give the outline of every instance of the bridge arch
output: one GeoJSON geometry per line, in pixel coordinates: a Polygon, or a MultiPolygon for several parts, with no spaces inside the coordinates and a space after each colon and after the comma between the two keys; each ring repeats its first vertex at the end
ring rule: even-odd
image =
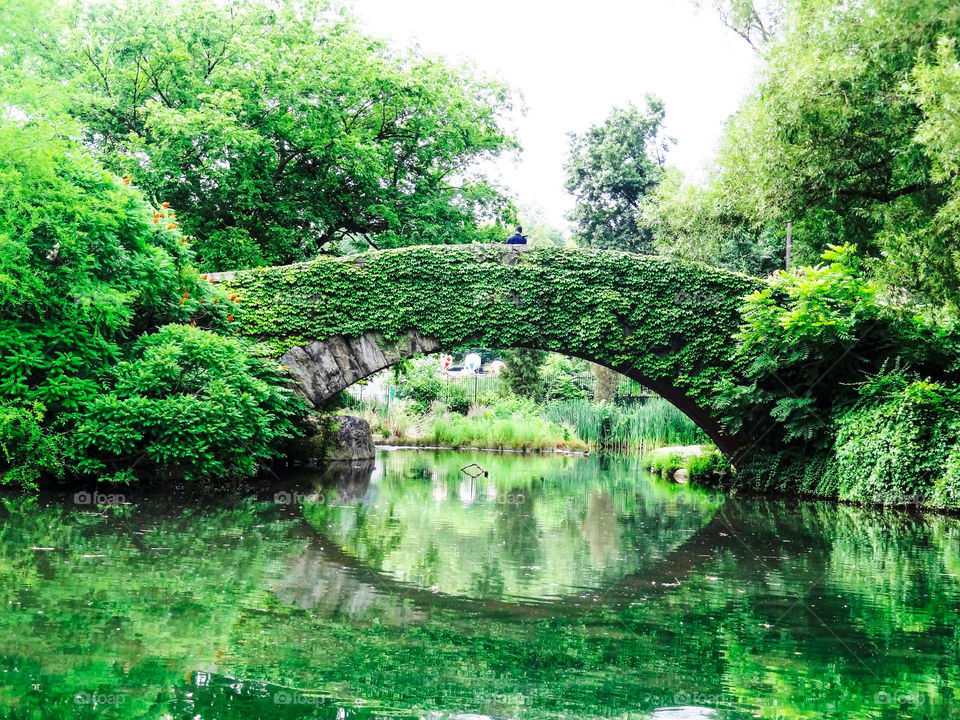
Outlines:
{"type": "Polygon", "coordinates": [[[218,277],[237,297],[241,307],[237,314],[240,332],[259,341],[262,353],[283,358],[304,396],[315,406],[363,378],[413,356],[465,345],[543,349],[578,357],[609,367],[649,387],[687,414],[727,455],[735,455],[741,440],[725,430],[712,408],[717,381],[741,374],[731,340],[741,320],[738,310],[744,297],[761,286],[760,280],[699,264],[613,251],[495,245],[415,246],[411,247],[224,274],[218,277]]]}

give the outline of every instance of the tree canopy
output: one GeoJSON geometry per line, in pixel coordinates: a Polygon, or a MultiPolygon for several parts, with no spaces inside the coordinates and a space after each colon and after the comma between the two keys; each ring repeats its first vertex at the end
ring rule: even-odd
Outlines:
{"type": "Polygon", "coordinates": [[[46,77],[63,88],[64,107],[78,121],[85,144],[111,169],[131,177],[148,195],[189,213],[182,219],[184,230],[196,237],[201,267],[225,269],[300,261],[334,249],[343,238],[360,239],[378,248],[423,243],[457,243],[485,237],[486,227],[512,219],[515,210],[502,192],[477,170],[477,163],[517,147],[504,125],[515,99],[505,85],[415,51],[399,52],[361,32],[351,18],[324,1],[275,4],[261,0],[231,3],[146,0],[134,6],[102,0],[50,7],[14,39],[7,37],[23,77],[46,77]]]}
{"type": "Polygon", "coordinates": [[[570,157],[566,166],[566,189],[576,197],[576,205],[570,216],[579,240],[589,247],[645,252],[652,252],[652,232],[643,221],[642,203],[662,179],[666,152],[672,140],[663,135],[664,106],[661,100],[648,96],[646,108],[642,110],[631,105],[626,108],[615,108],[604,122],[581,134],[572,134],[570,157]]]}
{"type": "MultiPolygon", "coordinates": [[[[736,244],[745,232],[782,241],[791,223],[796,261],[814,263],[830,244],[852,243],[870,259],[869,272],[899,292],[909,291],[937,304],[960,302],[956,190],[956,133],[957,55],[952,39],[960,35],[960,11],[949,0],[863,0],[852,4],[827,0],[786,0],[775,14],[783,20],[779,32],[763,46],[760,84],[729,122],[708,187],[691,190],[677,185],[678,194],[704,195],[697,202],[708,205],[716,198],[722,210],[706,216],[718,234],[732,218],[740,229],[729,233],[729,243],[736,244]]],[[[685,234],[675,226],[677,197],[664,196],[663,211],[654,208],[647,213],[669,230],[658,237],[661,249],[679,244],[681,255],[697,251],[684,237],[701,229],[689,223],[685,234]]],[[[729,246],[710,250],[722,265],[741,255],[729,246]]],[[[692,223],[705,217],[691,214],[692,223]]]]}

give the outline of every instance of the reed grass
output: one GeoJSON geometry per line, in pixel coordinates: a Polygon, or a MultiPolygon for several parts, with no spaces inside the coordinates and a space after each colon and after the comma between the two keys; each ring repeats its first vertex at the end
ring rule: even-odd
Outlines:
{"type": "Polygon", "coordinates": [[[588,444],[578,437],[569,425],[553,422],[541,416],[523,414],[503,417],[486,410],[466,416],[447,412],[433,412],[427,415],[417,415],[406,403],[394,403],[389,407],[376,403],[368,403],[350,410],[350,414],[360,414],[370,424],[376,441],[380,443],[418,446],[471,447],[501,450],[508,449],[526,451],[585,451],[589,449],[588,444]]]}
{"type": "Polygon", "coordinates": [[[517,398],[502,399],[489,407],[475,407],[468,416],[451,413],[439,402],[425,415],[416,413],[408,402],[394,402],[389,405],[375,401],[359,403],[347,412],[363,416],[370,424],[377,442],[391,444],[527,450],[532,451],[598,449],[617,452],[645,452],[662,446],[699,444],[707,441],[706,435],[682,413],[662,398],[654,397],[641,404],[618,406],[578,399],[554,402],[544,406],[517,398]]]}
{"type": "Polygon", "coordinates": [[[615,406],[608,403],[595,403],[587,400],[577,399],[551,403],[546,408],[544,417],[556,423],[567,423],[572,426],[578,436],[593,447],[622,452],[643,452],[660,446],[699,444],[707,441],[705,434],[689,418],[663,398],[653,397],[644,402],[625,406],[615,406]]]}

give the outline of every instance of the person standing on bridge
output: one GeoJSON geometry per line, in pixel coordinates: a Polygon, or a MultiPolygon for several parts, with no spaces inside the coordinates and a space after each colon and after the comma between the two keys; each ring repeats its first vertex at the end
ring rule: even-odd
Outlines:
{"type": "Polygon", "coordinates": [[[518,244],[523,245],[527,244],[527,238],[522,235],[522,228],[519,224],[516,228],[516,232],[507,239],[506,244],[518,244]]]}

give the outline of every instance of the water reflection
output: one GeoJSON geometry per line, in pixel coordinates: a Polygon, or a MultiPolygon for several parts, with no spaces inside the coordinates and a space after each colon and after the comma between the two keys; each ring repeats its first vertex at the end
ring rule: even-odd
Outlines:
{"type": "Polygon", "coordinates": [[[394,580],[436,593],[484,599],[542,600],[601,588],[662,560],[707,525],[721,503],[718,496],[651,481],[626,480],[641,474],[634,461],[606,461],[604,470],[599,463],[583,461],[559,462],[557,458],[503,456],[440,452],[395,452],[381,458],[383,476],[352,504],[339,497],[304,507],[306,520],[343,552],[337,561],[378,571],[394,580]],[[467,459],[482,463],[487,475],[471,477],[460,471],[467,459]]]}
{"type": "Polygon", "coordinates": [[[378,466],[291,475],[281,483],[195,495],[125,489],[130,505],[93,507],[73,505],[70,495],[1,501],[0,516],[0,718],[163,718],[205,720],[296,718],[564,719],[583,718],[957,718],[960,681],[960,521],[954,517],[744,498],[721,498],[644,479],[630,465],[564,458],[521,458],[413,453],[378,458],[378,466]],[[474,460],[491,471],[464,494],[459,468],[474,460]]]}

